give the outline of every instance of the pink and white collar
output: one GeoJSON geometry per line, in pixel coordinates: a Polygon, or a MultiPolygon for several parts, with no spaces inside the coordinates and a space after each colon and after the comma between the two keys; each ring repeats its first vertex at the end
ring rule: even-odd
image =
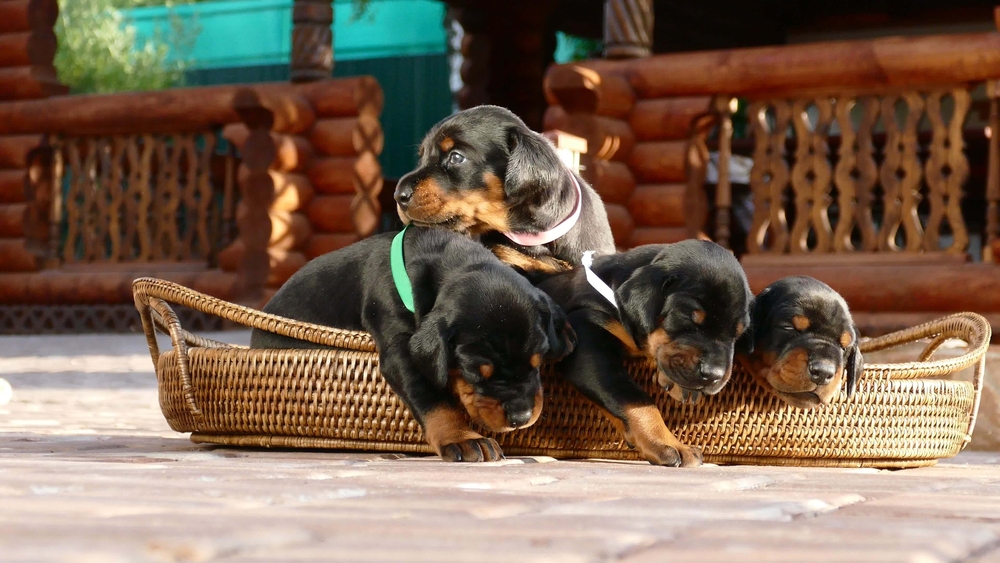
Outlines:
{"type": "Polygon", "coordinates": [[[581,214],[582,200],[582,190],[579,182],[573,174],[569,174],[573,181],[576,193],[576,201],[573,209],[570,215],[565,219],[550,229],[536,233],[518,232],[510,231],[502,232],[503,235],[512,241],[523,246],[536,246],[546,244],[554,241],[560,238],[570,231],[577,223],[581,214]]]}

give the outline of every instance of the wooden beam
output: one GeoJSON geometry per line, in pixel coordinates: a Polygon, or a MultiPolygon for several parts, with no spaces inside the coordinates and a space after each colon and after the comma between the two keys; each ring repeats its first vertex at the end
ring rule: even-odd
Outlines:
{"type": "Polygon", "coordinates": [[[618,118],[626,118],[632,110],[635,99],[635,95],[630,85],[624,78],[611,74],[601,74],[592,69],[577,65],[558,65],[550,68],[544,77],[544,87],[548,103],[552,106],[559,105],[568,113],[580,112],[618,118]]]}
{"type": "Polygon", "coordinates": [[[129,303],[133,300],[131,286],[134,279],[145,276],[152,276],[174,282],[221,299],[232,301],[239,295],[241,280],[237,274],[215,270],[190,271],[186,269],[171,270],[171,264],[137,263],[131,265],[130,271],[75,272],[51,270],[34,273],[0,273],[0,304],[106,304],[129,303]]]}
{"type": "Polygon", "coordinates": [[[642,141],[677,140],[687,139],[691,131],[692,120],[696,116],[708,111],[710,98],[704,97],[680,97],[674,98],[644,99],[637,102],[629,119],[629,123],[637,140],[642,141]]]}
{"type": "Polygon", "coordinates": [[[605,0],[604,23],[604,43],[605,57],[609,59],[632,58],[649,56],[652,52],[654,9],[652,0],[605,0]]]}
{"type": "Polygon", "coordinates": [[[629,167],[633,172],[637,181],[641,183],[676,183],[686,181],[685,160],[687,145],[687,141],[661,141],[653,142],[638,143],[632,151],[628,160],[629,167]]]}
{"type": "Polygon", "coordinates": [[[55,70],[52,66],[47,66],[24,66],[5,68],[0,68],[0,99],[7,100],[22,100],[44,98],[51,96],[67,94],[67,87],[59,83],[55,70]]]}
{"type": "Polygon", "coordinates": [[[40,29],[52,29],[58,18],[58,0],[2,0],[0,4],[0,34],[14,33],[40,29]]]}
{"type": "Polygon", "coordinates": [[[381,153],[384,147],[384,134],[380,123],[377,117],[372,115],[365,115],[356,117],[319,119],[307,135],[317,152],[331,156],[355,156],[370,151],[377,155],[381,153]]]}
{"type": "Polygon", "coordinates": [[[57,48],[57,40],[52,28],[40,28],[28,31],[0,34],[0,67],[32,66],[48,66],[52,64],[57,48]]]}
{"type": "Polygon", "coordinates": [[[585,65],[600,72],[624,74],[641,98],[657,98],[683,96],[706,96],[721,93],[734,96],[748,96],[802,89],[896,87],[949,84],[981,81],[1000,76],[1000,32],[987,32],[907,37],[896,36],[870,40],[823,42],[796,45],[667,54],[626,61],[588,61],[585,65]]]}
{"type": "Polygon", "coordinates": [[[687,186],[681,182],[672,184],[651,184],[638,186],[632,194],[627,206],[637,226],[652,227],[670,227],[681,228],[685,226],[685,220],[684,199],[687,186]]]}
{"type": "Polygon", "coordinates": [[[293,19],[290,78],[292,82],[308,82],[331,78],[334,61],[333,56],[333,42],[331,26],[333,22],[334,12],[330,0],[295,0],[293,7],[293,19]]]}

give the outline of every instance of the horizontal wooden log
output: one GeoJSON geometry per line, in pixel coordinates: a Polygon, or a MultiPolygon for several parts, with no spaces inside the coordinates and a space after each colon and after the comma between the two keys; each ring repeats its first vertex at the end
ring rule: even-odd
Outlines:
{"type": "Polygon", "coordinates": [[[216,126],[240,121],[231,104],[236,87],[229,85],[208,87],[171,89],[158,91],[84,95],[0,104],[0,121],[6,134],[57,133],[76,135],[144,133],[200,131],[216,126]]]}
{"type": "Polygon", "coordinates": [[[627,203],[636,185],[632,172],[625,163],[585,158],[587,168],[584,172],[584,175],[601,197],[604,202],[622,204],[627,203]]]}
{"type": "Polygon", "coordinates": [[[560,65],[550,68],[544,79],[545,94],[550,105],[560,105],[570,113],[579,112],[621,118],[626,117],[632,110],[635,99],[634,91],[625,79],[611,74],[601,74],[591,69],[576,65],[560,65]]]}
{"type": "Polygon", "coordinates": [[[852,309],[885,312],[927,311],[950,312],[966,311],[981,312],[1000,312],[1000,268],[992,264],[964,264],[958,265],[933,263],[925,265],[869,264],[850,266],[843,263],[829,265],[809,264],[790,265],[758,266],[748,264],[744,266],[752,289],[755,293],[781,278],[792,275],[808,275],[824,281],[845,298],[852,309]]]}
{"type": "Polygon", "coordinates": [[[1000,32],[888,37],[869,40],[820,42],[794,45],[667,54],[626,61],[588,61],[585,65],[598,71],[626,75],[640,98],[711,95],[719,93],[736,96],[767,95],[799,89],[905,87],[919,85],[938,85],[981,81],[1000,76],[1000,32]]]}
{"type": "Polygon", "coordinates": [[[629,119],[629,123],[636,138],[641,141],[666,140],[683,140],[689,137],[692,119],[699,114],[706,112],[709,108],[709,97],[679,97],[673,98],[643,99],[637,102],[629,119]]]}
{"type": "Polygon", "coordinates": [[[685,221],[684,196],[687,188],[686,184],[653,184],[638,186],[632,194],[627,206],[637,226],[652,227],[685,227],[685,221]]]}
{"type": "Polygon", "coordinates": [[[308,177],[317,193],[333,195],[342,194],[350,194],[362,192],[380,191],[382,183],[382,169],[375,155],[369,152],[356,157],[317,157],[307,172],[308,177]]]}
{"type": "Polygon", "coordinates": [[[10,169],[0,170],[0,204],[18,203],[26,200],[24,187],[26,172],[25,170],[10,169]]]}
{"type": "Polygon", "coordinates": [[[365,115],[356,117],[323,119],[317,120],[308,136],[316,151],[329,156],[355,156],[369,151],[377,155],[381,154],[384,147],[384,134],[378,118],[372,115],[365,115]]]}
{"type": "Polygon", "coordinates": [[[352,212],[352,203],[354,199],[354,195],[319,195],[312,200],[307,209],[307,215],[315,232],[340,233],[356,233],[352,212]]]}
{"type": "MultiPolygon", "coordinates": [[[[271,133],[270,137],[274,148],[267,150],[267,155],[274,154],[269,167],[275,170],[283,172],[302,171],[308,168],[314,156],[313,145],[303,136],[271,133]]],[[[223,128],[222,136],[243,152],[247,140],[250,135],[250,130],[245,123],[233,123],[223,128]]],[[[243,158],[259,158],[260,155],[248,154],[244,153],[243,158]]]]}
{"type": "Polygon", "coordinates": [[[29,151],[37,147],[42,142],[42,137],[38,135],[6,135],[0,137],[0,169],[11,169],[24,168],[27,164],[27,155],[29,151]]]}
{"type": "Polygon", "coordinates": [[[29,31],[0,34],[0,67],[33,66],[47,66],[52,64],[57,47],[56,36],[51,28],[41,28],[29,31]]]}
{"type": "Polygon", "coordinates": [[[269,254],[270,262],[270,271],[267,280],[267,286],[273,288],[278,288],[309,261],[304,254],[300,252],[294,251],[272,250],[269,254]]]}
{"type": "Polygon", "coordinates": [[[304,252],[308,259],[312,259],[318,256],[344,248],[358,241],[360,237],[353,233],[314,233],[306,244],[304,252]]]}
{"type": "Polygon", "coordinates": [[[633,248],[639,246],[650,244],[667,244],[682,241],[691,237],[686,228],[680,227],[636,227],[633,231],[630,239],[627,244],[627,248],[633,248]]]}
{"type": "Polygon", "coordinates": [[[685,157],[687,146],[687,141],[662,141],[654,142],[637,143],[629,156],[628,163],[636,178],[638,183],[675,183],[684,182],[686,178],[685,165],[685,157]]]}
{"type": "Polygon", "coordinates": [[[135,264],[131,271],[99,271],[91,272],[48,270],[34,273],[0,273],[0,304],[44,304],[59,305],[82,304],[108,304],[131,303],[133,299],[131,288],[132,283],[137,277],[150,276],[171,281],[224,300],[236,301],[242,286],[238,274],[216,270],[191,271],[187,268],[178,268],[172,271],[172,265],[168,263],[150,263],[146,264],[135,264]]]}
{"type": "Polygon", "coordinates": [[[59,83],[54,67],[50,66],[24,66],[4,68],[0,68],[0,100],[25,100],[43,98],[66,94],[69,88],[59,83]]]}
{"type": "Polygon", "coordinates": [[[316,116],[310,104],[304,97],[292,91],[283,91],[265,88],[245,87],[239,89],[234,93],[232,102],[235,111],[250,128],[263,127],[278,133],[289,134],[297,134],[310,128],[316,120],[316,116]]]}
{"type": "Polygon", "coordinates": [[[306,208],[314,196],[314,190],[308,178],[302,175],[276,172],[270,172],[274,185],[275,195],[270,207],[271,210],[278,211],[290,212],[306,208]]]}
{"type": "Polygon", "coordinates": [[[634,223],[632,218],[628,211],[624,206],[616,204],[606,204],[606,209],[610,226],[614,240],[617,246],[622,246],[630,240],[634,227],[634,223]]]}
{"type": "Polygon", "coordinates": [[[13,33],[39,29],[52,29],[58,17],[58,0],[2,0],[0,4],[0,34],[13,33]]]}
{"type": "Polygon", "coordinates": [[[37,271],[39,267],[38,259],[34,253],[30,251],[26,240],[22,238],[7,238],[5,239],[0,239],[0,272],[30,272],[37,271]]]}
{"type": "Polygon", "coordinates": [[[312,236],[312,227],[307,216],[303,213],[297,212],[286,212],[272,211],[270,215],[272,228],[269,244],[269,250],[280,250],[287,251],[302,248],[312,236]]]}
{"type": "Polygon", "coordinates": [[[628,124],[622,120],[582,113],[569,114],[560,106],[550,106],[545,113],[544,126],[545,130],[560,130],[581,137],[587,141],[587,154],[595,158],[606,160],[624,160],[635,146],[635,138],[628,124]]]}
{"type": "Polygon", "coordinates": [[[367,115],[377,117],[381,114],[384,104],[384,94],[377,80],[371,76],[359,76],[350,78],[318,81],[295,85],[296,90],[309,101],[318,117],[322,118],[367,115]]]}
{"type": "Polygon", "coordinates": [[[14,204],[0,205],[0,238],[16,238],[25,236],[25,219],[28,205],[24,203],[16,203],[14,204]]]}

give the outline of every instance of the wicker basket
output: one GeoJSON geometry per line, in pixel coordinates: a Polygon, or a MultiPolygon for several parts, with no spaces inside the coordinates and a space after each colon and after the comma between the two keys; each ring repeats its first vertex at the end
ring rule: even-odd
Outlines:
{"type": "MultiPolygon", "coordinates": [[[[224,445],[431,453],[418,425],[378,372],[378,358],[371,335],[293,321],[216,299],[168,282],[142,277],[132,286],[157,374],[161,409],[173,430],[191,433],[192,442],[224,445]],[[244,325],[338,348],[309,350],[254,350],[197,337],[183,330],[168,303],[186,306],[244,325]],[[169,334],[174,348],[160,354],[153,326],[169,334]]],[[[724,391],[695,405],[679,405],[656,386],[652,368],[643,363],[631,364],[630,371],[659,403],[667,424],[683,442],[701,446],[709,463],[860,467],[911,467],[934,464],[937,459],[954,456],[968,443],[975,422],[991,328],[979,314],[962,313],[861,343],[865,353],[930,338],[930,343],[915,362],[867,365],[856,394],[849,401],[841,394],[830,406],[802,411],[783,404],[738,369],[724,391]],[[932,360],[932,356],[940,345],[952,337],[967,342],[969,351],[957,358],[932,360]],[[969,367],[974,367],[973,382],[941,379],[969,367]]],[[[544,382],[546,397],[542,418],[531,428],[495,436],[507,455],[544,455],[561,458],[639,459],[595,407],[562,380],[547,373],[544,382]]]]}

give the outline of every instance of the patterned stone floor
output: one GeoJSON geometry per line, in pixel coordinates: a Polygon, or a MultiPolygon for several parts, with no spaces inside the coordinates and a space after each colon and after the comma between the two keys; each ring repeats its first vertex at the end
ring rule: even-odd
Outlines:
{"type": "MultiPolygon", "coordinates": [[[[0,406],[0,561],[462,561],[674,561],[901,562],[1000,561],[1000,454],[969,452],[930,468],[898,471],[738,467],[707,467],[681,470],[631,463],[553,461],[546,458],[519,458],[483,465],[446,464],[426,457],[214,448],[197,446],[168,428],[158,410],[152,367],[141,335],[64,337],[0,338],[0,374],[14,389],[10,402],[0,406]]],[[[246,341],[246,333],[224,334],[230,341],[246,341]]]]}

